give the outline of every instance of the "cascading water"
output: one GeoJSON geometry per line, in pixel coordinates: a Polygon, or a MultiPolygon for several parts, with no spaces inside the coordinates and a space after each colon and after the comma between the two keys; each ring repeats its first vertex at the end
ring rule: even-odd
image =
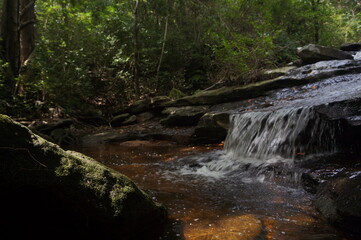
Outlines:
{"type": "Polygon", "coordinates": [[[356,60],[361,60],[361,51],[358,52],[357,51],[355,55],[353,55],[355,61],[356,60]]]}
{"type": "Polygon", "coordinates": [[[311,107],[306,107],[302,108],[286,108],[273,111],[257,111],[233,114],[230,118],[230,126],[223,150],[195,157],[191,162],[197,161],[197,164],[193,164],[182,169],[182,174],[196,174],[218,178],[235,174],[243,174],[247,182],[250,176],[255,177],[259,180],[263,181],[265,177],[272,177],[276,174],[291,175],[290,181],[298,181],[299,175],[294,169],[294,161],[297,156],[301,156],[322,153],[331,153],[337,151],[337,139],[336,135],[340,132],[341,127],[339,121],[326,121],[311,107]]]}
{"type": "Polygon", "coordinates": [[[337,123],[323,120],[310,106],[305,108],[290,108],[271,111],[249,112],[241,114],[236,114],[231,117],[231,126],[225,144],[225,151],[228,157],[236,161],[249,158],[265,161],[276,158],[290,159],[294,159],[297,154],[302,155],[307,153],[330,152],[336,151],[336,132],[338,128],[337,123]]]}

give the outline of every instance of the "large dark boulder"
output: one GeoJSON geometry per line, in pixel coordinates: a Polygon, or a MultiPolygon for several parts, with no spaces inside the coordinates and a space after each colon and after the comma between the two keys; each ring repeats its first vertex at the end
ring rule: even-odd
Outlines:
{"type": "Polygon", "coordinates": [[[356,51],[356,52],[361,50],[361,43],[346,43],[342,45],[341,45],[340,49],[344,51],[356,51]]]}
{"type": "Polygon", "coordinates": [[[224,141],[227,135],[228,130],[229,126],[229,113],[224,113],[214,112],[212,113],[208,113],[203,116],[200,120],[192,136],[193,141],[196,143],[203,143],[201,144],[208,143],[206,144],[213,143],[218,143],[224,141]]]}
{"type": "Polygon", "coordinates": [[[336,60],[353,59],[353,56],[341,50],[329,47],[322,46],[320,45],[311,44],[304,46],[297,49],[297,53],[299,57],[303,60],[304,63],[309,64],[327,60],[336,60]]]}
{"type": "Polygon", "coordinates": [[[93,239],[97,238],[106,239],[149,239],[167,215],[164,208],[158,204],[153,202],[151,198],[139,189],[131,180],[119,173],[102,165],[96,161],[86,156],[76,152],[66,151],[34,134],[26,127],[13,121],[8,116],[0,115],[0,190],[1,194],[0,215],[1,236],[5,239],[22,239],[26,238],[47,239],[93,239]]]}
{"type": "Polygon", "coordinates": [[[329,222],[349,231],[357,234],[361,234],[360,225],[361,227],[361,172],[354,172],[345,177],[341,177],[326,183],[320,186],[316,196],[315,204],[317,208],[329,222]]]}

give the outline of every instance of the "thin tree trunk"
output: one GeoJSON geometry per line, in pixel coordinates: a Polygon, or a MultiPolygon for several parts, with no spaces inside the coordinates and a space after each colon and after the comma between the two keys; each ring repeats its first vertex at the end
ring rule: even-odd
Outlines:
{"type": "Polygon", "coordinates": [[[26,67],[27,62],[30,58],[35,48],[35,17],[36,19],[35,12],[35,0],[21,0],[20,5],[20,23],[19,27],[20,39],[20,67],[22,68],[26,67]]]}
{"type": "Polygon", "coordinates": [[[136,1],[133,14],[134,20],[134,75],[135,93],[137,98],[141,97],[140,96],[140,82],[139,78],[140,72],[140,52],[139,33],[139,8],[140,0],[136,0],[136,1]]]}
{"type": "Polygon", "coordinates": [[[2,53],[4,60],[8,62],[10,66],[10,76],[6,76],[6,83],[13,91],[15,87],[15,78],[18,76],[20,67],[20,61],[19,57],[20,53],[18,24],[19,20],[19,0],[4,0],[3,7],[1,26],[1,31],[0,35],[1,39],[2,53]]]}
{"type": "Polygon", "coordinates": [[[156,77],[158,80],[158,77],[160,70],[164,54],[165,50],[166,41],[167,39],[168,27],[168,21],[169,17],[168,14],[165,20],[165,27],[164,31],[162,47],[160,56],[158,66],[157,65],[156,77]]]}
{"type": "Polygon", "coordinates": [[[320,20],[317,13],[318,13],[320,5],[321,4],[319,0],[312,0],[311,3],[311,7],[313,15],[314,13],[313,21],[314,39],[314,43],[319,43],[320,37],[320,20]]]}
{"type": "Polygon", "coordinates": [[[33,54],[35,47],[35,17],[36,19],[35,12],[35,0],[20,0],[19,7],[19,23],[18,27],[19,37],[19,47],[20,51],[19,60],[20,61],[19,76],[20,81],[17,82],[15,90],[15,93],[21,96],[25,96],[26,92],[25,93],[24,82],[26,82],[26,76],[29,74],[27,70],[27,66],[33,54]]]}

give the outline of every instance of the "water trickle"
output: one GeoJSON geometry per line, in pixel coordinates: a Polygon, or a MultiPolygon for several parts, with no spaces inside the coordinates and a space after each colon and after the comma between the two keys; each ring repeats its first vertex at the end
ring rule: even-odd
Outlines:
{"type": "Polygon", "coordinates": [[[327,152],[332,152],[336,151],[336,132],[339,128],[337,123],[323,120],[310,106],[303,108],[292,108],[282,109],[275,111],[269,111],[249,112],[241,114],[234,114],[231,118],[231,127],[228,134],[225,145],[225,150],[228,157],[234,160],[238,160],[251,158],[263,161],[273,159],[294,159],[296,155],[303,155],[312,153],[327,152]]]}

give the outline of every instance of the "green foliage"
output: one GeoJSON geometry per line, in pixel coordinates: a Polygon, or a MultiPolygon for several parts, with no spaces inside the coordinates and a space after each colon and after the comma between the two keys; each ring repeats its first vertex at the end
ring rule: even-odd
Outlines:
{"type": "MultiPolygon", "coordinates": [[[[139,78],[141,95],[168,95],[170,89],[177,89],[182,93],[189,94],[208,87],[221,80],[229,84],[241,85],[257,80],[258,74],[262,69],[284,64],[296,60],[295,49],[300,46],[312,42],[336,47],[345,42],[356,42],[360,40],[361,28],[361,7],[356,0],[339,1],[335,0],[224,0],[197,1],[178,0],[139,1],[137,26],[134,14],[135,1],[97,0],[90,1],[85,0],[77,1],[51,0],[53,1],[36,1],[37,27],[37,51],[25,75],[18,80],[25,93],[17,100],[26,104],[28,109],[33,109],[35,100],[45,102],[45,106],[60,106],[70,113],[81,113],[93,107],[107,112],[125,105],[137,98],[134,86],[135,54],[139,51],[139,78]],[[138,38],[139,46],[135,46],[135,29],[138,28],[138,38]]],[[[0,90],[4,89],[4,80],[0,74],[0,90]]],[[[174,97],[179,97],[177,91],[174,97]]],[[[0,67],[1,74],[4,68],[0,67]]]]}
{"type": "Polygon", "coordinates": [[[169,97],[174,100],[179,99],[186,96],[186,94],[185,94],[181,91],[178,89],[174,88],[173,87],[169,93],[169,97]]]}

